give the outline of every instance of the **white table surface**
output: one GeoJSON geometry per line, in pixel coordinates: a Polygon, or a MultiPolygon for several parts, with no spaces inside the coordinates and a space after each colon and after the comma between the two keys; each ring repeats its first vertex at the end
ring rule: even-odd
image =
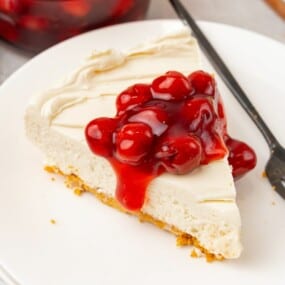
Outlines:
{"type": "MultiPolygon", "coordinates": [[[[192,14],[197,20],[202,20],[218,22],[241,27],[247,29],[263,34],[285,43],[285,22],[268,7],[263,0],[184,0],[183,2],[192,14]]],[[[33,55],[27,53],[19,50],[0,40],[0,84],[12,73],[18,68],[30,59],[33,55]]],[[[172,18],[177,18],[167,0],[152,0],[147,16],[147,19],[172,18]]],[[[0,279],[0,285],[4,284],[0,279]]]]}

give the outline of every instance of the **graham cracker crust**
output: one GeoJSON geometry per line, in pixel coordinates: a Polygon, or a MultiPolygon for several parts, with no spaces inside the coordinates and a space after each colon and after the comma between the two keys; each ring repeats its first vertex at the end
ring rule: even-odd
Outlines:
{"type": "Polygon", "coordinates": [[[95,197],[105,204],[122,212],[128,214],[135,216],[139,219],[140,222],[147,222],[152,224],[161,229],[168,231],[176,236],[176,244],[178,247],[187,246],[194,246],[201,254],[194,250],[193,249],[189,256],[196,258],[201,256],[205,256],[207,262],[220,261],[224,260],[224,256],[214,254],[209,252],[204,248],[200,244],[198,240],[194,237],[188,234],[181,231],[174,226],[168,224],[140,211],[133,212],[126,209],[122,207],[118,201],[112,197],[106,195],[95,188],[91,188],[83,182],[81,178],[74,174],[64,174],[58,167],[54,166],[45,166],[43,169],[49,173],[57,174],[65,177],[65,184],[68,188],[73,189],[74,193],[79,196],[83,193],[86,192],[92,193],[95,197]]]}

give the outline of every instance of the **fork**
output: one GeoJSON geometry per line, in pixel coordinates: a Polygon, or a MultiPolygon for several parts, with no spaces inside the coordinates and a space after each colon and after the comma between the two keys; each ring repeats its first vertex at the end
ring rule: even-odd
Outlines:
{"type": "Polygon", "coordinates": [[[189,26],[192,32],[197,39],[205,54],[215,69],[234,96],[253,121],[260,131],[268,144],[270,151],[270,156],[265,168],[265,174],[273,188],[285,200],[285,150],[278,141],[251,102],[219,55],[198,26],[193,18],[183,5],[179,0],[169,0],[169,1],[179,17],[185,24],[189,26]]]}

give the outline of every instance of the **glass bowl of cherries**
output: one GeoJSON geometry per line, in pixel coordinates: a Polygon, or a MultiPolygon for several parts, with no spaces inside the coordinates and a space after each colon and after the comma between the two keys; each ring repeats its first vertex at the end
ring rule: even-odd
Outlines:
{"type": "Polygon", "coordinates": [[[149,0],[0,0],[0,37],[9,42],[17,46],[31,51],[38,52],[56,43],[85,31],[104,26],[127,21],[139,20],[144,17],[149,4],[149,0]]]}

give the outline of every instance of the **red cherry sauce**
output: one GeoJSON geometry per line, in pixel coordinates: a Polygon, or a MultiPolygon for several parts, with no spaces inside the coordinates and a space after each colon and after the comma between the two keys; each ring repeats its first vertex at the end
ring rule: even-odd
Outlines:
{"type": "Polygon", "coordinates": [[[96,118],[87,125],[85,132],[87,143],[94,154],[105,157],[111,164],[117,175],[116,199],[127,209],[134,211],[141,209],[145,200],[147,186],[156,177],[165,172],[181,175],[188,173],[200,166],[222,158],[228,154],[228,159],[233,169],[233,174],[235,178],[243,175],[256,165],[256,157],[254,151],[245,143],[232,139],[227,133],[226,120],[222,103],[213,77],[205,72],[198,70],[187,77],[178,72],[171,71],[153,80],[152,84],[136,84],[128,88],[118,95],[116,103],[117,115],[113,118],[96,118]]]}

